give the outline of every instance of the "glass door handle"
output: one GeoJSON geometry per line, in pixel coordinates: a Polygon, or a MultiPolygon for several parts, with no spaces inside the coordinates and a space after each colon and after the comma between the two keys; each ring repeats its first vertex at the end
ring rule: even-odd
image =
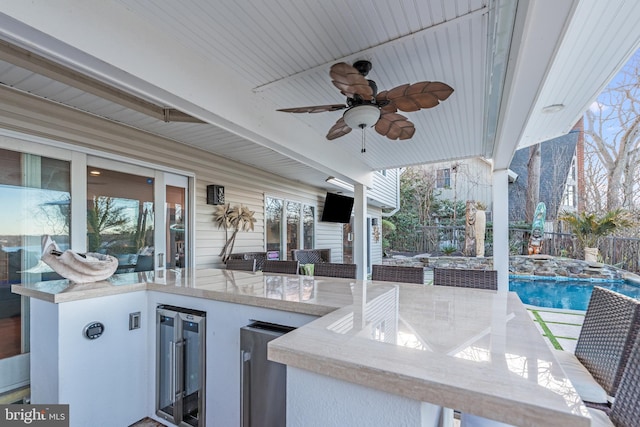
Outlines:
{"type": "Polygon", "coordinates": [[[156,267],[161,269],[164,268],[164,253],[158,253],[157,256],[158,263],[158,267],[156,267]]]}
{"type": "Polygon", "coordinates": [[[184,372],[185,370],[183,353],[184,351],[184,338],[175,343],[175,356],[176,362],[174,366],[174,382],[175,386],[174,391],[176,399],[183,397],[184,387],[184,372]]]}

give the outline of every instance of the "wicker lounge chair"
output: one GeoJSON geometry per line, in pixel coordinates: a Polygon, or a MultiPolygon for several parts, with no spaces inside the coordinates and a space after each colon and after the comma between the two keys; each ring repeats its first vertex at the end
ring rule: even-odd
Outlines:
{"type": "Polygon", "coordinates": [[[326,263],[319,263],[314,265],[314,275],[317,276],[335,277],[356,279],[357,268],[356,264],[326,263]]]}
{"type": "Polygon", "coordinates": [[[433,268],[433,284],[440,286],[447,286],[471,288],[497,290],[497,271],[493,270],[452,269],[444,268],[433,268]]]}
{"type": "Polygon", "coordinates": [[[399,266],[391,265],[372,265],[372,280],[377,281],[387,281],[424,284],[424,268],[420,267],[399,266]]]}
{"type": "Polygon", "coordinates": [[[297,261],[266,260],[265,259],[262,270],[265,273],[271,273],[294,274],[298,274],[299,270],[299,262],[297,261]]]}
{"type": "Polygon", "coordinates": [[[231,270],[236,270],[256,272],[256,259],[251,259],[247,260],[241,259],[231,259],[231,258],[227,260],[226,269],[231,270]]]}

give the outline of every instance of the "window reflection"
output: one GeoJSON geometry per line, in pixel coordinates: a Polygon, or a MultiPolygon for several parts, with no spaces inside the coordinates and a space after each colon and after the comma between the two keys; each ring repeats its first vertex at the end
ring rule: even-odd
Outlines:
{"type": "Polygon", "coordinates": [[[291,253],[291,250],[299,249],[299,239],[300,217],[300,210],[301,206],[300,203],[296,203],[290,201],[286,203],[287,209],[287,247],[288,253],[291,253]]]}
{"type": "Polygon", "coordinates": [[[154,182],[152,178],[108,170],[89,167],[87,171],[87,251],[108,254],[117,258],[119,262],[119,272],[130,271],[147,271],[153,269],[154,242],[154,203],[153,194],[154,182]]]}

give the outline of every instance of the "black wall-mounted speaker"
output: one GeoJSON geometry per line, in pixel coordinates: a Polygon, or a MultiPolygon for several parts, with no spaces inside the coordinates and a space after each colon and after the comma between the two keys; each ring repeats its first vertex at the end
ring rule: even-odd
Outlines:
{"type": "Polygon", "coordinates": [[[207,204],[212,205],[221,205],[225,203],[225,193],[224,186],[216,185],[207,185],[207,204]]]}

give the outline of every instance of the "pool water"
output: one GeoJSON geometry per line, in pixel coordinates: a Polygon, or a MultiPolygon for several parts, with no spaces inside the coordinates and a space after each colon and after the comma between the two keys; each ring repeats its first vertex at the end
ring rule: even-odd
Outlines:
{"type": "Polygon", "coordinates": [[[531,280],[515,279],[511,278],[510,281],[509,289],[516,292],[519,296],[523,303],[541,307],[578,310],[586,310],[590,299],[593,286],[599,286],[640,300],[640,285],[629,282],[622,281],[616,282],[595,282],[575,280],[563,280],[559,281],[553,280],[531,280]]]}

